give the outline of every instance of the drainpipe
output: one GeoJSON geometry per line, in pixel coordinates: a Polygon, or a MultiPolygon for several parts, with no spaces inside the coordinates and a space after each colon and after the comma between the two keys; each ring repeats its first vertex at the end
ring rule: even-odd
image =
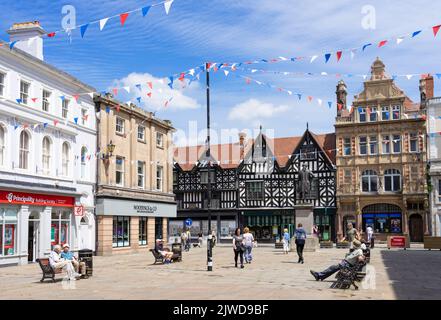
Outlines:
{"type": "MultiPolygon", "coordinates": [[[[100,174],[99,176],[100,166],[100,156],[96,157],[96,159],[97,163],[96,164],[96,181],[94,187],[94,206],[95,228],[95,255],[97,255],[98,249],[98,222],[97,209],[96,204],[97,206],[97,196],[99,180],[100,174]]],[[[95,102],[95,113],[100,111],[100,116],[96,118],[96,144],[98,150],[98,147],[100,151],[99,155],[101,154],[100,143],[100,119],[101,113],[100,102],[95,102]]]]}

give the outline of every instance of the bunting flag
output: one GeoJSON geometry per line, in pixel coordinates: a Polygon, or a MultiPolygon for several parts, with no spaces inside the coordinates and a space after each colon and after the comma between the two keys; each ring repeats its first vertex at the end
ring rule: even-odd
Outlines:
{"type": "Polygon", "coordinates": [[[378,47],[380,48],[386,45],[388,41],[387,40],[383,40],[379,42],[378,47]]]}
{"type": "Polygon", "coordinates": [[[117,96],[118,94],[118,88],[113,88],[112,91],[114,96],[117,96]]]}
{"type": "Polygon", "coordinates": [[[416,37],[418,35],[423,31],[421,30],[417,31],[416,31],[412,33],[412,38],[416,37]]]}
{"type": "Polygon", "coordinates": [[[116,107],[116,111],[119,112],[120,111],[120,107],[119,103],[116,107]]]}
{"type": "Polygon", "coordinates": [[[136,100],[139,102],[137,103],[141,103],[141,97],[137,97],[136,100]]]}
{"type": "Polygon", "coordinates": [[[330,52],[329,54],[328,52],[326,55],[325,53],[325,62],[326,64],[329,60],[331,56],[330,52]]]}
{"type": "Polygon", "coordinates": [[[152,92],[148,92],[147,95],[147,97],[148,95],[150,99],[151,98],[152,92]]]}
{"type": "Polygon", "coordinates": [[[74,119],[75,124],[78,124],[78,119],[80,118],[76,117],[74,119]]]}
{"type": "Polygon", "coordinates": [[[148,85],[150,89],[153,89],[153,85],[152,82],[147,82],[147,86],[148,85]]]}
{"type": "Polygon", "coordinates": [[[147,6],[142,8],[142,13],[143,17],[145,17],[149,11],[151,7],[152,6],[147,6]]]}
{"type": "Polygon", "coordinates": [[[18,41],[14,41],[10,43],[9,48],[12,50],[15,45],[18,41]]]}
{"type": "Polygon", "coordinates": [[[110,112],[110,106],[106,106],[106,109],[105,110],[108,115],[110,112]]]}
{"type": "Polygon", "coordinates": [[[107,21],[110,19],[108,18],[104,18],[99,20],[99,25],[100,31],[102,31],[107,23],[107,21]]]}
{"type": "Polygon", "coordinates": [[[398,45],[405,39],[402,37],[398,37],[396,41],[397,42],[397,46],[398,45]]]}
{"type": "Polygon", "coordinates": [[[78,104],[79,97],[79,96],[80,95],[77,94],[73,95],[73,97],[78,104]]]}
{"type": "Polygon", "coordinates": [[[31,98],[31,99],[35,104],[38,98],[31,98]]]}
{"type": "Polygon", "coordinates": [[[167,0],[169,1],[165,1],[164,4],[164,8],[167,15],[168,15],[172,4],[175,1],[173,0],[167,0]]]}
{"type": "Polygon", "coordinates": [[[336,54],[337,58],[337,62],[339,62],[341,58],[342,54],[342,51],[338,51],[336,54]]]}
{"type": "Polygon", "coordinates": [[[55,37],[56,33],[57,32],[51,32],[53,33],[49,33],[48,32],[47,37],[51,38],[55,37]]]}
{"type": "Polygon", "coordinates": [[[436,25],[438,26],[433,26],[432,30],[433,30],[434,37],[436,37],[438,32],[440,29],[441,25],[436,25]]]}
{"type": "Polygon", "coordinates": [[[365,50],[367,47],[372,45],[373,44],[369,43],[364,45],[363,44],[362,51],[366,51],[365,50]]]}
{"type": "Polygon", "coordinates": [[[58,126],[56,125],[60,122],[58,120],[54,120],[54,122],[53,120],[54,126],[58,126]]]}
{"type": "Polygon", "coordinates": [[[332,107],[332,102],[330,101],[328,101],[328,106],[330,110],[332,107]]]}
{"type": "Polygon", "coordinates": [[[89,25],[90,24],[87,24],[83,25],[80,27],[81,37],[84,38],[84,36],[89,25]]]}
{"type": "Polygon", "coordinates": [[[129,13],[122,13],[121,15],[120,13],[120,18],[121,26],[125,26],[123,25],[125,24],[127,17],[128,19],[129,13]]]}
{"type": "Polygon", "coordinates": [[[16,99],[16,101],[19,105],[20,104],[22,103],[22,99],[16,99]]]}

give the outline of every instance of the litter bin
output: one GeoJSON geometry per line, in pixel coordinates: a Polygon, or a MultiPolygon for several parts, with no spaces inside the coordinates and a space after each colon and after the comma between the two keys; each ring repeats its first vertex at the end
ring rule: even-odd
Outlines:
{"type": "Polygon", "coordinates": [[[179,261],[183,260],[182,259],[182,244],[180,243],[173,243],[172,246],[172,250],[173,254],[177,254],[179,257],[179,261]]]}
{"type": "Polygon", "coordinates": [[[87,276],[92,276],[93,272],[93,251],[89,249],[82,249],[78,251],[78,257],[79,261],[81,261],[85,262],[86,266],[86,272],[87,276]]]}

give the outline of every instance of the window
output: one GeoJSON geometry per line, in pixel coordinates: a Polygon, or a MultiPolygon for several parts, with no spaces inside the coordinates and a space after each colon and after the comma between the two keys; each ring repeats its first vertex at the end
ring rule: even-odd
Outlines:
{"type": "Polygon", "coordinates": [[[66,142],[64,142],[62,146],[62,176],[67,177],[69,174],[69,158],[70,148],[68,143],[66,142]]]}
{"type": "Polygon", "coordinates": [[[20,81],[20,98],[22,103],[24,104],[28,104],[29,93],[29,89],[30,85],[29,83],[24,81],[20,81]]]}
{"type": "Polygon", "coordinates": [[[360,138],[359,136],[359,141],[360,155],[366,155],[367,153],[367,137],[365,136],[361,136],[360,138]]]}
{"type": "MultiPolygon", "coordinates": [[[[206,170],[200,172],[201,176],[201,184],[208,184],[208,171],[206,170]]],[[[215,171],[216,170],[212,169],[210,171],[210,183],[215,183],[215,171]]]]}
{"type": "Polygon", "coordinates": [[[2,166],[4,165],[5,155],[5,131],[3,127],[1,125],[0,127],[0,166],[2,166]]]}
{"type": "Polygon", "coordinates": [[[0,208],[0,256],[10,256],[16,254],[17,250],[17,220],[18,222],[17,214],[17,210],[10,208],[0,208]]]}
{"type": "Polygon", "coordinates": [[[362,107],[358,107],[359,115],[359,121],[362,122],[366,122],[366,109],[362,107]]]}
{"type": "Polygon", "coordinates": [[[87,109],[82,109],[81,112],[81,123],[83,126],[87,124],[88,115],[87,114],[87,109]]]}
{"type": "Polygon", "coordinates": [[[47,90],[43,90],[42,95],[42,110],[47,112],[49,111],[50,103],[51,92],[47,90]]]}
{"type": "MultiPolygon", "coordinates": [[[[155,217],[155,239],[162,239],[163,237],[163,218],[161,217],[155,217]]],[[[196,221],[194,221],[192,227],[196,225],[196,221]]],[[[193,232],[192,232],[193,234],[195,233],[193,232]]]]}
{"type": "Polygon", "coordinates": [[[439,179],[438,182],[438,202],[441,202],[441,179],[439,179]]]}
{"type": "Polygon", "coordinates": [[[162,191],[163,187],[163,167],[161,166],[157,166],[156,175],[156,188],[158,191],[162,191]]]}
{"type": "Polygon", "coordinates": [[[177,172],[173,171],[173,184],[177,184],[177,180],[178,176],[177,172]]]}
{"type": "Polygon", "coordinates": [[[392,118],[393,120],[397,120],[400,119],[400,106],[393,106],[392,109],[392,118]]]}
{"type": "Polygon", "coordinates": [[[130,217],[120,216],[114,216],[113,219],[113,234],[112,247],[129,247],[130,245],[130,217]]]}
{"type": "Polygon", "coordinates": [[[5,92],[5,78],[6,78],[5,74],[0,72],[0,96],[4,96],[5,92]]]}
{"type": "Polygon", "coordinates": [[[147,233],[148,217],[139,217],[139,245],[147,245],[147,233]]]}
{"type": "Polygon", "coordinates": [[[390,152],[390,136],[388,135],[383,135],[382,138],[382,153],[385,154],[389,154],[390,152]]]}
{"type": "Polygon", "coordinates": [[[400,153],[401,151],[401,136],[399,135],[393,135],[393,153],[400,153]]]}
{"type": "Polygon", "coordinates": [[[124,158],[122,157],[116,157],[116,185],[120,186],[124,186],[124,158]]]}
{"type": "Polygon", "coordinates": [[[352,183],[352,174],[351,169],[345,169],[344,172],[344,184],[347,185],[351,185],[352,183]]]}
{"type": "Polygon", "coordinates": [[[64,98],[62,101],[62,118],[66,119],[68,116],[68,108],[70,101],[70,100],[64,98]]]}
{"type": "Polygon", "coordinates": [[[139,141],[145,142],[145,127],[143,126],[138,126],[138,133],[137,137],[139,141]]]}
{"type": "Polygon", "coordinates": [[[343,147],[343,154],[346,156],[350,156],[351,154],[351,138],[344,138],[343,147]]]}
{"type": "Polygon", "coordinates": [[[369,139],[369,153],[372,155],[376,155],[378,152],[378,144],[377,137],[375,136],[370,136],[369,139]]]}
{"type": "Polygon", "coordinates": [[[58,244],[62,245],[66,243],[70,243],[70,228],[71,212],[67,211],[52,211],[51,230],[51,245],[53,246],[58,244]]]}
{"type": "Polygon", "coordinates": [[[42,158],[43,174],[48,175],[50,174],[51,151],[51,142],[49,138],[48,137],[44,137],[43,139],[42,146],[42,158]]]}
{"type": "Polygon", "coordinates": [[[86,168],[87,170],[86,163],[86,159],[87,149],[86,147],[82,147],[81,152],[81,177],[82,179],[86,178],[86,168]]]}
{"type": "Polygon", "coordinates": [[[256,181],[252,182],[246,182],[246,196],[247,200],[263,200],[264,196],[264,190],[263,181],[256,181]]]}
{"type": "Polygon", "coordinates": [[[370,107],[370,121],[372,122],[377,121],[377,107],[370,107]]]}
{"type": "Polygon", "coordinates": [[[377,192],[378,190],[378,179],[377,174],[375,171],[371,170],[367,170],[362,173],[362,191],[365,192],[377,192]]]}
{"type": "Polygon", "coordinates": [[[139,188],[144,188],[145,174],[145,162],[139,161],[137,163],[137,174],[138,180],[137,184],[139,188]]]}
{"type": "Polygon", "coordinates": [[[401,190],[401,176],[400,171],[399,171],[395,169],[389,169],[385,171],[384,176],[384,190],[387,191],[396,192],[401,190]]]}
{"type": "Polygon", "coordinates": [[[29,139],[30,141],[29,135],[26,131],[22,131],[20,135],[19,157],[19,168],[22,169],[28,169],[29,165],[29,139]]]}
{"type": "Polygon", "coordinates": [[[124,119],[117,117],[116,118],[116,132],[120,134],[124,134],[124,119]]]}
{"type": "Polygon", "coordinates": [[[418,134],[416,133],[409,133],[409,151],[412,152],[419,152],[418,138],[418,134]]]}
{"type": "MultiPolygon", "coordinates": [[[[306,144],[308,145],[303,145],[300,150],[300,159],[303,160],[315,160],[317,157],[317,150],[314,144],[306,144]]],[[[266,157],[266,143],[261,150],[262,150],[262,157],[266,157]]]]}
{"type": "Polygon", "coordinates": [[[157,147],[163,148],[163,134],[159,132],[157,132],[156,135],[156,143],[157,147]]]}
{"type": "Polygon", "coordinates": [[[391,119],[390,118],[389,112],[389,108],[388,106],[384,106],[380,109],[382,109],[382,119],[383,121],[391,119]]]}

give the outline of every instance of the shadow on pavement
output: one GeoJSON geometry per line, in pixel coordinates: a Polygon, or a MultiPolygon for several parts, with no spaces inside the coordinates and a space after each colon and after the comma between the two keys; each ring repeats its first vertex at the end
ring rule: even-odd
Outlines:
{"type": "Polygon", "coordinates": [[[441,275],[440,271],[441,261],[441,251],[416,250],[382,250],[381,253],[385,268],[397,299],[441,299],[441,275]]]}

